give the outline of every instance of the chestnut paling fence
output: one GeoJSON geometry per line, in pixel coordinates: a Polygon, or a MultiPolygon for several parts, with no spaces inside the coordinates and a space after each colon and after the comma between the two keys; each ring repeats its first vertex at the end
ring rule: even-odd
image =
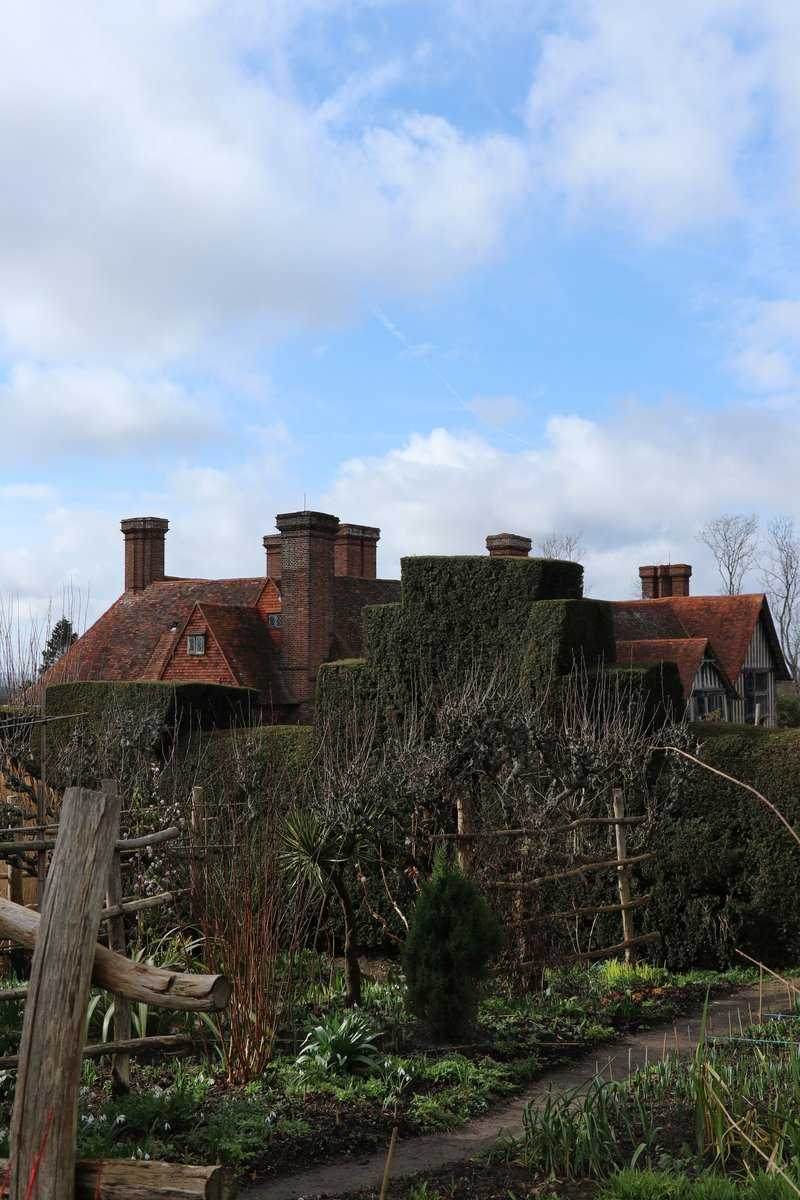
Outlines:
{"type": "Polygon", "coordinates": [[[17,1069],[8,1163],[0,1164],[3,1181],[0,1193],[16,1200],[83,1200],[156,1200],[160,1197],[202,1197],[225,1200],[236,1193],[222,1168],[131,1160],[77,1161],[75,1139],[81,1057],[112,1054],[113,1084],[118,1094],[129,1087],[129,1054],[141,1051],[173,1051],[194,1040],[180,1035],[161,1038],[131,1038],[130,1001],[175,1011],[218,1012],[228,1004],[231,986],[223,976],[175,972],[126,958],[124,916],[174,900],[174,892],[141,899],[122,900],[122,859],[127,853],[180,836],[176,827],[139,838],[119,839],[120,800],[114,782],[104,781],[100,790],[68,788],[63,796],[57,829],[47,826],[35,830],[41,836],[0,843],[0,858],[17,860],[30,851],[49,858],[40,912],[7,899],[0,899],[0,937],[33,949],[30,981],[27,987],[0,992],[0,1000],[26,998],[19,1054],[0,1059],[2,1067],[17,1069]],[[112,992],[114,1001],[114,1042],[85,1047],[86,1014],[91,984],[112,992]],[[107,929],[107,947],[96,941],[100,928],[107,929]]]}
{"type": "MultiPolygon", "coordinates": [[[[618,903],[587,904],[545,913],[548,919],[572,922],[580,918],[620,914],[622,939],[611,946],[588,949],[566,956],[558,956],[561,964],[601,959],[623,954],[626,962],[635,962],[638,947],[659,939],[659,932],[636,934],[634,912],[649,903],[650,895],[633,896],[632,867],[656,857],[653,851],[628,855],[626,829],[645,823],[645,817],[626,815],[624,793],[620,787],[610,791],[609,815],[605,817],[585,816],[548,829],[549,837],[572,834],[581,829],[611,827],[615,836],[615,852],[612,858],[588,860],[576,854],[560,855],[559,869],[538,875],[528,875],[520,870],[514,877],[484,880],[484,886],[497,892],[509,891],[519,899],[526,893],[535,893],[547,885],[563,880],[582,879],[595,872],[615,872],[617,881],[618,903]]],[[[463,866],[468,870],[473,865],[475,846],[501,839],[524,840],[538,837],[542,831],[524,828],[491,830],[466,829],[459,810],[459,832],[449,835],[439,835],[453,839],[458,846],[463,866]]],[[[518,904],[512,922],[517,931],[524,936],[525,928],[541,924],[541,914],[527,919],[518,904]]],[[[539,960],[518,962],[518,968],[537,968],[543,965],[539,960]]]]}

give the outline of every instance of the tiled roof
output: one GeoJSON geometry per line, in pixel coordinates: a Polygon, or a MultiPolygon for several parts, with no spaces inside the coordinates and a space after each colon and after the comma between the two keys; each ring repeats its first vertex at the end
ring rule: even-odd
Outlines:
{"type": "Polygon", "coordinates": [[[676,662],[685,696],[689,696],[696,675],[705,658],[710,656],[730,694],[735,694],[735,690],[723,667],[714,656],[707,637],[691,638],[660,638],[620,641],[616,643],[617,664],[621,666],[635,665],[646,666],[661,662],[676,662]]]}
{"type": "Polygon", "coordinates": [[[707,639],[713,652],[729,679],[735,682],[741,672],[756,625],[761,617],[775,659],[777,679],[790,678],[779,643],[765,595],[761,593],[732,596],[669,597],[660,599],[620,601],[612,603],[615,636],[618,643],[672,639],[707,639]]]}
{"type": "Polygon", "coordinates": [[[265,585],[265,579],[261,577],[229,580],[165,580],[153,583],[142,591],[124,593],[74,644],[67,653],[43,678],[43,683],[55,683],[64,680],[130,680],[159,678],[171,641],[166,638],[172,626],[183,627],[197,601],[218,605],[250,606],[255,604],[265,585]]]}
{"type": "Polygon", "coordinates": [[[266,621],[254,606],[224,605],[201,602],[198,606],[239,684],[244,687],[254,688],[274,703],[284,703],[288,700],[280,673],[276,668],[275,652],[266,621]]]}

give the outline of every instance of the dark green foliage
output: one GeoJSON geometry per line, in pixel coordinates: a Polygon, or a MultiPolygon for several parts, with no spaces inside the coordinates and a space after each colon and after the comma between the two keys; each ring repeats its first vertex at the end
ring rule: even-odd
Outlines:
{"type": "Polygon", "coordinates": [[[83,681],[48,685],[45,692],[45,716],[52,717],[86,714],[73,720],[52,721],[47,724],[47,758],[48,780],[58,786],[65,781],[58,778],[58,762],[77,727],[88,739],[105,729],[114,714],[123,714],[127,725],[142,730],[149,729],[152,737],[152,751],[156,754],[165,738],[168,742],[200,730],[222,729],[249,723],[258,711],[258,694],[250,689],[197,683],[121,682],[83,681]]]}
{"type": "Polygon", "coordinates": [[[240,778],[246,763],[250,771],[262,769],[287,780],[287,804],[291,798],[288,794],[294,784],[300,785],[304,773],[308,767],[313,750],[313,730],[311,726],[292,726],[274,725],[239,729],[209,731],[187,740],[184,752],[186,758],[193,763],[193,778],[196,783],[207,788],[215,795],[232,797],[244,790],[244,781],[240,778]]]}
{"type": "Polygon", "coordinates": [[[777,704],[778,724],[785,728],[795,728],[800,727],[800,697],[795,693],[790,694],[782,693],[777,696],[777,704]]]}
{"type": "MultiPolygon", "coordinates": [[[[671,968],[736,963],[734,948],[739,948],[774,967],[795,960],[800,946],[800,912],[795,901],[800,885],[800,848],[773,814],[751,793],[691,765],[676,795],[659,805],[657,826],[651,838],[659,856],[644,874],[643,887],[653,887],[653,903],[643,910],[644,927],[659,929],[662,935],[661,954],[671,968]]],[[[692,727],[703,744],[703,760],[757,789],[775,804],[794,827],[800,829],[800,732],[706,723],[692,727]]]]}
{"type": "Polygon", "coordinates": [[[684,714],[685,704],[683,690],[677,666],[674,662],[664,662],[647,666],[616,666],[609,669],[608,674],[630,691],[632,699],[636,694],[644,695],[647,719],[657,728],[666,720],[680,720],[684,714]]]}
{"type": "Polygon", "coordinates": [[[318,671],[315,698],[315,721],[318,729],[324,730],[327,726],[351,719],[359,728],[375,714],[375,690],[370,669],[365,659],[346,659],[323,664],[318,671]]]}
{"type": "Polygon", "coordinates": [[[40,672],[44,672],[56,663],[61,658],[77,639],[77,634],[74,630],[71,621],[67,618],[62,616],[53,627],[49,638],[43,651],[40,672]]]}
{"type": "Polygon", "coordinates": [[[306,1037],[296,1062],[301,1074],[308,1076],[371,1074],[379,1069],[383,1060],[375,1041],[376,1033],[370,1020],[357,1010],[344,1013],[330,1012],[323,1021],[312,1028],[306,1037]]]}
{"type": "Polygon", "coordinates": [[[461,619],[481,621],[491,616],[502,624],[523,628],[531,602],[539,600],[582,597],[583,568],[580,564],[553,559],[479,556],[415,556],[402,559],[402,604],[416,611],[457,609],[461,619]]]}
{"type": "Polygon", "coordinates": [[[591,671],[604,664],[612,664],[615,659],[615,644],[613,631],[611,606],[608,602],[586,599],[556,599],[539,601],[530,607],[527,623],[527,646],[524,656],[524,668],[532,682],[549,679],[551,675],[566,675],[576,663],[591,671]]]}
{"type": "Polygon", "coordinates": [[[416,904],[403,950],[403,963],[407,980],[410,1006],[418,1018],[428,1023],[437,1038],[454,1040],[468,1033],[476,1022],[480,983],[488,976],[490,960],[498,953],[502,943],[500,923],[473,882],[440,854],[431,879],[423,887],[416,904]]]}

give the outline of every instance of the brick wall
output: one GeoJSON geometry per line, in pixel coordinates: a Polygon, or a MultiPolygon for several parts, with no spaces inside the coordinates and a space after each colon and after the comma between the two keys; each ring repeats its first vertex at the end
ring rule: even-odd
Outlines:
{"type": "Polygon", "coordinates": [[[300,708],[298,714],[300,721],[311,717],[317,668],[331,656],[333,633],[334,542],[339,529],[339,519],[328,514],[304,511],[277,515],[276,522],[282,536],[282,574],[281,581],[283,621],[282,668],[290,692],[300,708]]]}
{"type": "Polygon", "coordinates": [[[238,683],[229,668],[219,647],[214,638],[200,609],[196,609],[178,643],[175,653],[168,663],[162,677],[166,681],[186,682],[191,681],[234,685],[238,683]],[[206,634],[206,654],[201,656],[189,655],[187,651],[187,639],[190,634],[206,634]]]}

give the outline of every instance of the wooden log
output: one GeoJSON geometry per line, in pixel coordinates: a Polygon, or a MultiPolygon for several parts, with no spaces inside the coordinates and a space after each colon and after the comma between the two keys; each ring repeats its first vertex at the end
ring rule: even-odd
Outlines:
{"type": "MultiPolygon", "coordinates": [[[[139,1000],[157,1007],[183,1011],[216,1011],[226,1007],[232,986],[224,976],[183,973],[166,970],[140,962],[132,962],[100,944],[96,945],[92,980],[95,985],[122,994],[131,1000],[139,1000]]],[[[37,913],[0,897],[0,937],[10,938],[30,948],[35,947],[40,918],[37,913]]]]}
{"type": "MultiPolygon", "coordinates": [[[[169,841],[180,837],[180,831],[176,826],[137,838],[124,839],[117,842],[116,849],[121,852],[130,852],[169,841]]],[[[52,850],[55,846],[55,839],[22,840],[0,843],[0,858],[13,854],[28,852],[38,852],[52,850]]]]}
{"type": "MultiPolygon", "coordinates": [[[[220,1166],[202,1166],[130,1159],[107,1160],[78,1160],[75,1173],[75,1200],[235,1200],[237,1189],[227,1174],[220,1166]]],[[[0,1176],[7,1168],[8,1160],[0,1159],[0,1176]]]]}
{"type": "MultiPolygon", "coordinates": [[[[589,905],[569,910],[564,910],[543,914],[544,917],[554,919],[572,919],[576,917],[592,916],[616,913],[623,911],[623,904],[610,904],[608,905],[589,905]]],[[[649,893],[631,900],[625,907],[633,909],[645,906],[652,898],[649,893]]],[[[541,921],[541,917],[533,919],[541,921]]]]}
{"type": "Polygon", "coordinates": [[[181,888],[138,899],[123,900],[118,904],[108,907],[101,912],[101,923],[116,917],[126,915],[133,915],[141,911],[155,908],[172,903],[176,898],[189,892],[190,888],[181,888]]]}
{"type": "Polygon", "coordinates": [[[533,828],[518,828],[495,830],[489,830],[467,833],[440,833],[432,835],[435,840],[476,841],[485,838],[506,838],[539,837],[570,832],[586,826],[633,825],[644,823],[645,817],[634,816],[618,819],[613,817],[607,818],[581,818],[562,826],[533,828]]]}
{"type": "Polygon", "coordinates": [[[175,826],[140,837],[120,840],[117,845],[117,849],[123,852],[132,851],[163,843],[180,837],[180,829],[175,826]]]}
{"type": "Polygon", "coordinates": [[[615,869],[621,866],[628,866],[655,858],[655,852],[650,852],[622,860],[616,859],[593,863],[588,863],[563,871],[529,880],[503,880],[487,882],[484,886],[489,889],[533,890],[545,883],[601,870],[615,869]]]}
{"type": "Polygon", "coordinates": [[[574,955],[564,960],[566,962],[573,962],[612,957],[633,945],[637,946],[655,941],[660,939],[660,933],[656,931],[636,936],[629,941],[624,941],[607,948],[589,951],[574,955]]]}
{"type": "MultiPolygon", "coordinates": [[[[119,908],[119,912],[108,918],[108,944],[110,949],[124,956],[126,951],[126,940],[124,914],[121,909],[123,896],[120,852],[116,847],[113,853],[109,872],[106,899],[108,909],[119,908]]],[[[112,1062],[112,1096],[118,1098],[130,1092],[130,1059],[128,1053],[122,1050],[115,1052],[112,1062]]],[[[120,993],[115,993],[113,1022],[115,1042],[125,1042],[131,1038],[131,1012],[129,1000],[120,993]]],[[[102,787],[112,795],[117,795],[116,783],[112,780],[103,780],[102,787]]]]}
{"type": "Polygon", "coordinates": [[[19,987],[0,991],[0,1002],[5,1001],[17,1001],[21,999],[26,999],[28,991],[28,985],[24,985],[19,987]]]}
{"type": "MultiPolygon", "coordinates": [[[[131,1054],[144,1057],[183,1053],[207,1045],[202,1038],[188,1034],[175,1034],[121,1040],[85,1045],[82,1052],[84,1058],[97,1059],[108,1055],[131,1054]]],[[[0,1057],[0,1069],[16,1069],[19,1065],[19,1055],[6,1055],[0,1057]]]]}
{"type": "Polygon", "coordinates": [[[48,878],[37,941],[34,953],[20,1047],[20,1062],[11,1123],[9,1181],[12,1200],[73,1200],[75,1187],[77,1099],[94,949],[101,906],[119,823],[119,797],[107,793],[69,787],[64,796],[61,827],[48,878]]]}

